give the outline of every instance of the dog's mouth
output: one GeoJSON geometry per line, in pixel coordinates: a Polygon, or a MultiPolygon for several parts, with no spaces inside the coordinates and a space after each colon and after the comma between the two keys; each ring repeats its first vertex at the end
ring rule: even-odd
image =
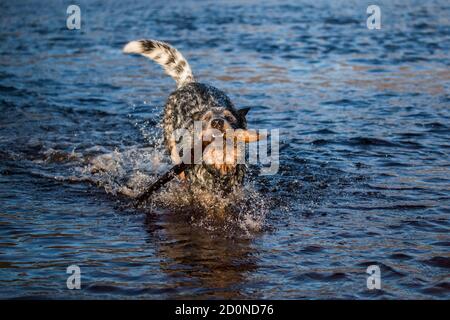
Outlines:
{"type": "Polygon", "coordinates": [[[211,143],[217,143],[221,141],[221,140],[225,140],[227,136],[227,130],[223,128],[218,129],[214,128],[210,128],[206,130],[205,130],[202,135],[202,139],[205,141],[209,141],[211,143]]]}
{"type": "Polygon", "coordinates": [[[226,141],[242,142],[246,143],[255,142],[265,138],[266,136],[263,134],[259,133],[255,130],[239,129],[229,128],[227,129],[209,129],[203,132],[202,135],[203,142],[216,143],[220,143],[222,140],[225,144],[226,141]]]}
{"type": "Polygon", "coordinates": [[[225,133],[221,131],[217,132],[214,132],[211,134],[212,138],[216,139],[217,138],[223,138],[225,135],[225,133]]]}

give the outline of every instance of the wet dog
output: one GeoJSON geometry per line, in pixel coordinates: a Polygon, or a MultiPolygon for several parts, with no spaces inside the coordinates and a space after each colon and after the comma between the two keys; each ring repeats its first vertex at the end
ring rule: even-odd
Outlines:
{"type": "Polygon", "coordinates": [[[245,143],[256,141],[260,138],[256,131],[247,130],[246,115],[250,108],[236,109],[231,101],[224,92],[212,86],[196,82],[188,63],[178,50],[166,43],[154,40],[140,40],[130,42],[122,49],[126,53],[140,54],[151,59],[162,66],[167,74],[176,81],[177,89],[171,93],[165,105],[163,121],[164,139],[167,148],[175,165],[178,165],[176,172],[180,178],[193,185],[212,191],[222,191],[229,192],[243,183],[246,170],[245,162],[239,161],[245,153],[245,143]],[[199,162],[197,157],[189,152],[199,145],[201,149],[201,157],[199,162]],[[189,163],[190,165],[179,166],[179,163],[189,163]],[[184,145],[181,151],[179,145],[184,145]],[[185,135],[179,135],[181,131],[185,135]],[[189,146],[186,149],[186,141],[189,146]]]}

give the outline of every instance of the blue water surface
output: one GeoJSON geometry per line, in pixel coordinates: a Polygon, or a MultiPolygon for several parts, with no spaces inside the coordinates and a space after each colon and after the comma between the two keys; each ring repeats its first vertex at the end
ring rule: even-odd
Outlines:
{"type": "Polygon", "coordinates": [[[177,298],[352,299],[449,299],[450,295],[450,155],[450,3],[446,1],[377,1],[382,13],[381,30],[368,30],[366,25],[368,1],[176,1],[133,1],[76,1],[81,9],[81,30],[67,30],[66,23],[68,1],[1,1],[0,12],[0,298],[136,298],[159,299],[177,298]],[[129,41],[143,38],[161,39],[172,44],[186,56],[197,79],[226,91],[237,107],[252,107],[247,119],[251,128],[280,129],[280,169],[275,176],[259,176],[253,167],[247,185],[249,202],[237,221],[213,227],[208,223],[191,222],[194,214],[188,210],[170,209],[178,194],[167,194],[166,205],[135,209],[126,194],[143,185],[157,162],[151,155],[161,148],[161,112],[166,99],[176,85],[157,65],[142,57],[125,55],[120,50],[129,41]],[[82,268],[81,290],[66,289],[66,268],[74,263],[82,268]],[[367,290],[367,266],[378,265],[381,270],[381,290],[367,290]],[[250,224],[257,228],[242,228],[248,209],[251,214],[250,224]]]}

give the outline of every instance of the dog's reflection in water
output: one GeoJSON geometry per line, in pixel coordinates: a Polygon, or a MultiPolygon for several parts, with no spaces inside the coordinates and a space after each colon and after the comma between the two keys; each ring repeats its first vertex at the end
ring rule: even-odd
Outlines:
{"type": "Polygon", "coordinates": [[[177,298],[177,288],[182,288],[184,292],[189,291],[192,298],[221,298],[226,299],[249,298],[244,290],[248,274],[257,268],[257,256],[252,244],[252,237],[238,236],[229,236],[236,232],[231,222],[228,226],[225,220],[215,218],[203,223],[210,223],[209,228],[199,227],[193,220],[205,218],[204,213],[184,210],[183,212],[172,211],[161,213],[147,213],[146,226],[149,236],[149,241],[156,249],[157,254],[161,257],[160,267],[169,277],[175,292],[173,298],[177,298]]]}

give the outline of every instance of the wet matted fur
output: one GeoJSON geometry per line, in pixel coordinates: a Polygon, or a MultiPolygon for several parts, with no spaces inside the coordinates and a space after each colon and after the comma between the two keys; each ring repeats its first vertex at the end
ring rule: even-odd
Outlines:
{"type": "MultiPolygon", "coordinates": [[[[125,53],[131,53],[140,54],[153,60],[162,66],[166,72],[176,81],[177,89],[170,94],[165,105],[163,124],[165,144],[175,165],[182,160],[176,146],[179,141],[175,141],[174,132],[179,129],[184,129],[193,134],[195,121],[200,121],[202,125],[202,131],[205,135],[209,130],[216,129],[223,131],[230,129],[236,129],[247,130],[246,116],[248,108],[237,110],[224,92],[212,86],[196,82],[188,63],[178,50],[166,43],[154,40],[139,40],[130,42],[123,49],[125,53]]],[[[217,164],[213,161],[191,165],[185,169],[182,176],[190,185],[213,191],[229,191],[243,183],[246,170],[246,164],[237,163],[217,164]]],[[[202,155],[207,157],[214,158],[214,152],[202,155]]],[[[257,138],[249,138],[247,133],[247,142],[257,140],[257,138]]]]}

